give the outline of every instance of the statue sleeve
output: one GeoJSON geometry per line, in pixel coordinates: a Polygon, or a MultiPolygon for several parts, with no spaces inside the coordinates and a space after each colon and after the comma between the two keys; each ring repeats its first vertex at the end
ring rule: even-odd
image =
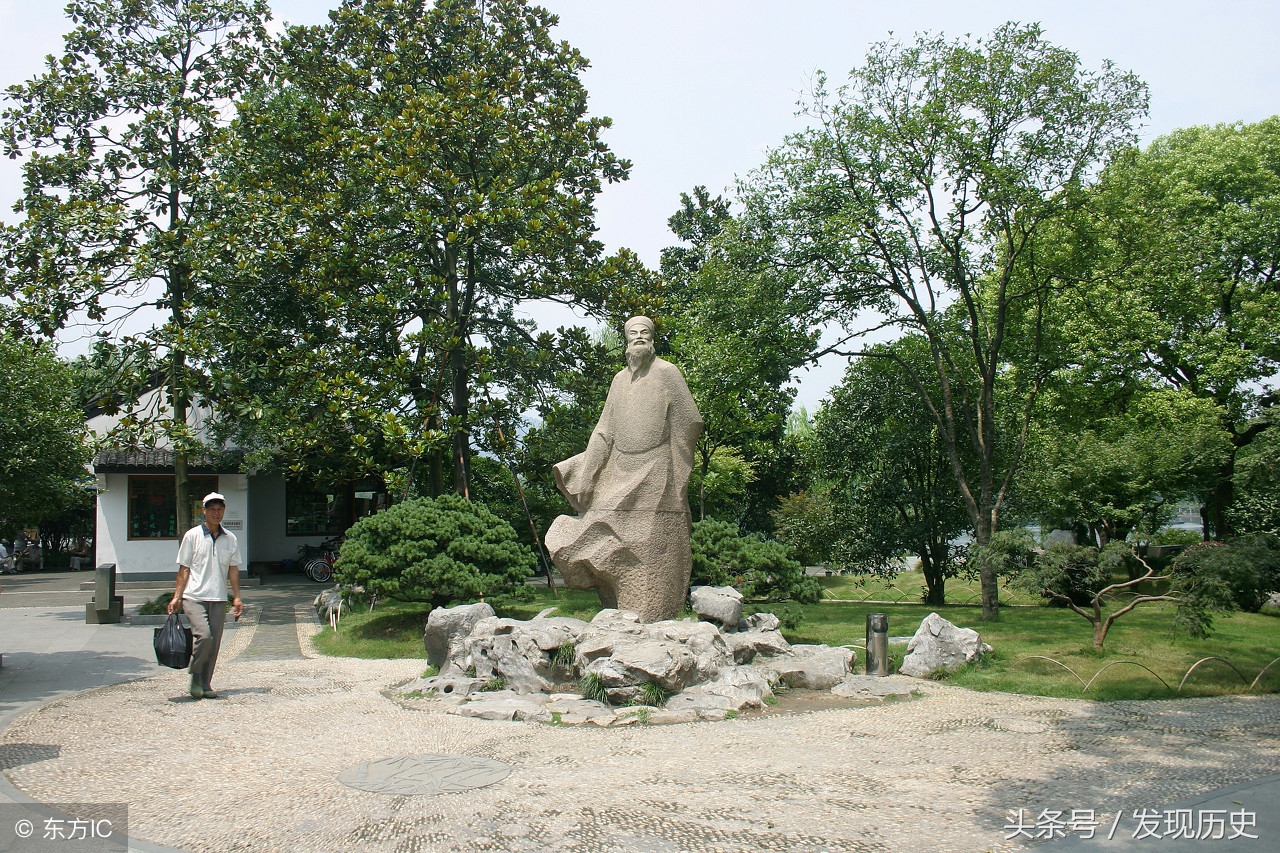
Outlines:
{"type": "Polygon", "coordinates": [[[554,465],[553,473],[557,487],[566,498],[574,510],[580,514],[585,513],[590,507],[598,476],[607,462],[612,446],[611,410],[613,397],[612,387],[603,411],[584,452],[554,465]]]}
{"type": "Polygon", "coordinates": [[[677,481],[686,484],[692,471],[694,454],[697,440],[703,428],[703,421],[682,374],[677,369],[675,379],[672,385],[669,415],[673,459],[677,481]]]}

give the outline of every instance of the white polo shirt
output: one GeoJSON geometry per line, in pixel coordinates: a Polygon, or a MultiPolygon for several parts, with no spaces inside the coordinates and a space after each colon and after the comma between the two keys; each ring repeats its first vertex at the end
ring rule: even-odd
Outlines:
{"type": "Polygon", "coordinates": [[[240,556],[237,539],[233,533],[222,527],[215,540],[205,524],[201,524],[187,531],[181,542],[177,557],[177,565],[190,567],[190,576],[182,597],[196,601],[226,601],[228,593],[228,573],[230,566],[240,566],[240,556]]]}

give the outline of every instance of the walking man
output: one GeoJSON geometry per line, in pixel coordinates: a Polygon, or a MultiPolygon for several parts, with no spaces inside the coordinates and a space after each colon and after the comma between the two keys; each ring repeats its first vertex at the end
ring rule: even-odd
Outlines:
{"type": "Polygon", "coordinates": [[[189,669],[191,677],[189,692],[194,699],[217,698],[211,682],[219,651],[227,609],[228,583],[233,597],[232,611],[237,620],[244,609],[240,596],[238,565],[241,559],[235,535],[221,526],[226,504],[224,496],[214,491],[203,498],[204,522],[186,532],[181,542],[177,557],[178,569],[175,593],[168,606],[168,613],[175,613],[180,606],[187,615],[194,636],[193,653],[189,669]]]}

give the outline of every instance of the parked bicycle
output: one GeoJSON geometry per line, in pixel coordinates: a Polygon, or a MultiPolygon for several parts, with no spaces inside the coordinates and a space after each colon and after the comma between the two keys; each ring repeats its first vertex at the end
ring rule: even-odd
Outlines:
{"type": "Polygon", "coordinates": [[[303,571],[313,581],[326,584],[332,580],[334,567],[342,540],[342,536],[336,536],[323,542],[318,546],[303,545],[303,571]]]}

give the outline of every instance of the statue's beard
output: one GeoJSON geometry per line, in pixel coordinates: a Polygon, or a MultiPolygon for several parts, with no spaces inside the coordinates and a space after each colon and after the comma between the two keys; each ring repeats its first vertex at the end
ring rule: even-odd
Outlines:
{"type": "Polygon", "coordinates": [[[655,352],[652,343],[641,341],[636,341],[629,345],[626,352],[626,360],[629,370],[633,372],[646,368],[650,365],[655,357],[655,352]]]}

